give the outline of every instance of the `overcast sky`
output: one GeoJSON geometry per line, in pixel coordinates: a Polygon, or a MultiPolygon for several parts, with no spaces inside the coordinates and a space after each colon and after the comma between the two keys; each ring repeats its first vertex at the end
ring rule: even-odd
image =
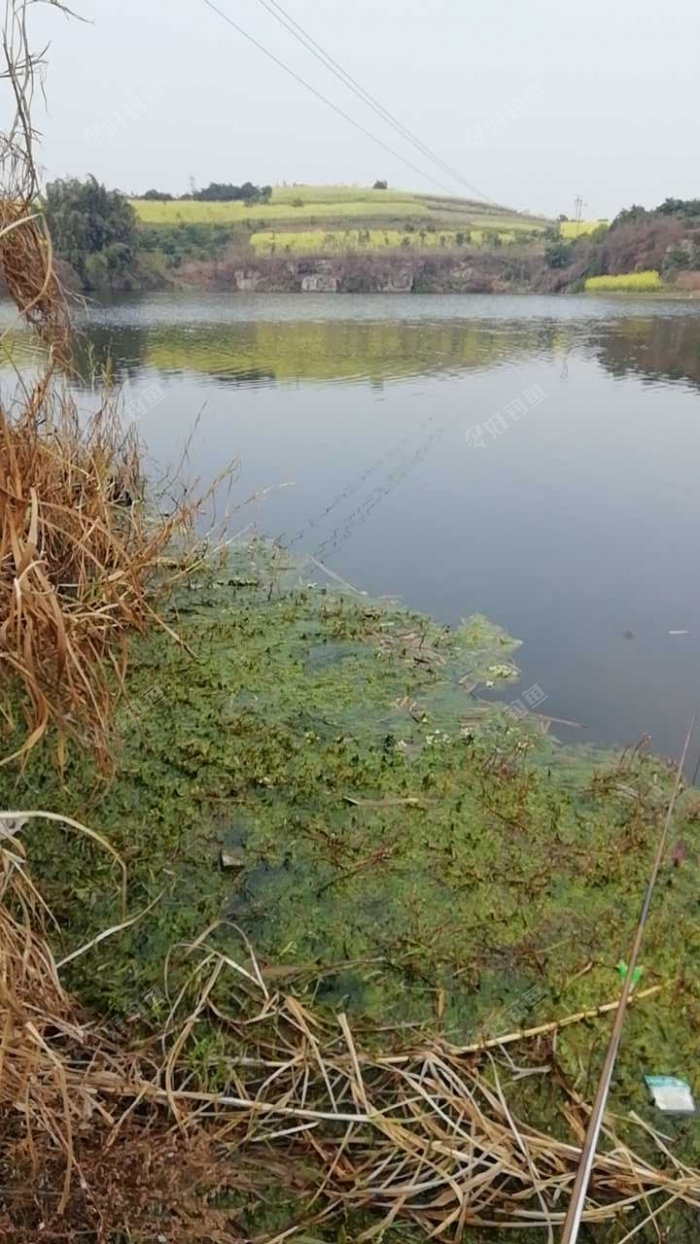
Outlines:
{"type": "MultiPolygon", "coordinates": [[[[573,215],[573,199],[581,194],[586,217],[610,216],[635,200],[652,206],[667,196],[700,196],[698,78],[700,2],[692,0],[586,0],[585,5],[546,0],[279,0],[287,12],[435,154],[493,199],[521,209],[573,215]],[[524,109],[508,105],[536,85],[543,97],[524,109]]],[[[37,5],[32,17],[36,44],[50,38],[46,79],[47,109],[39,102],[33,119],[42,133],[41,161],[47,177],[93,173],[110,186],[139,193],[152,186],[175,192],[187,191],[189,181],[319,182],[370,183],[379,176],[398,187],[428,191],[437,187],[348,124],[254,47],[201,0],[73,0],[85,23],[37,5]],[[143,115],[128,117],[134,99],[143,101],[143,115]],[[147,105],[146,94],[162,97],[147,105]]],[[[465,188],[411,148],[294,40],[257,0],[215,0],[216,4],[285,63],[417,167],[459,195],[465,188]]]]}

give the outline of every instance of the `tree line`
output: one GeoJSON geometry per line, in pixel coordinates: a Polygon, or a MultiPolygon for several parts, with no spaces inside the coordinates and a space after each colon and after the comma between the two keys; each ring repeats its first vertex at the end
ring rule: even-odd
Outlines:
{"type": "MultiPolygon", "coordinates": [[[[141,241],[136,213],[128,200],[115,190],[109,191],[90,174],[85,180],[74,178],[57,179],[47,185],[42,204],[52,239],[55,255],[70,265],[85,290],[97,290],[112,285],[133,274],[137,251],[141,241]]],[[[206,201],[226,201],[237,199],[250,203],[268,202],[272,192],[271,186],[258,187],[248,182],[240,186],[224,183],[212,183],[206,188],[181,197],[206,201]]],[[[174,196],[152,189],[143,198],[169,200],[174,196]]]]}
{"type": "Polygon", "coordinates": [[[60,179],[47,184],[42,205],[50,232],[55,255],[71,265],[85,289],[98,289],[127,273],[133,262],[136,245],[136,214],[127,200],[116,191],[109,191],[91,175],[83,181],[77,178],[60,179]]]}
{"type": "Polygon", "coordinates": [[[700,272],[700,199],[683,199],[668,197],[660,204],[650,210],[637,203],[620,211],[608,226],[602,225],[592,233],[568,241],[561,238],[558,230],[548,231],[545,237],[545,262],[548,268],[560,271],[562,284],[577,285],[589,277],[654,270],[670,280],[681,271],[700,272]]]}
{"type": "Polygon", "coordinates": [[[167,201],[243,201],[247,203],[268,203],[272,194],[272,187],[268,185],[260,187],[248,181],[240,185],[229,183],[210,182],[207,187],[177,196],[174,196],[168,192],[150,189],[141,196],[144,200],[167,201]]]}

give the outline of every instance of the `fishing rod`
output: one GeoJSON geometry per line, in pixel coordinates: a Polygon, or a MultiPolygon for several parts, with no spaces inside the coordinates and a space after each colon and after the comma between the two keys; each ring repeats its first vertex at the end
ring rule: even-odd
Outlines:
{"type": "Polygon", "coordinates": [[[689,727],[681,757],[676,770],[675,781],[637,927],[618,1006],[579,1164],[561,1239],[561,1244],[576,1244],[583,1215],[586,1197],[623,1027],[627,1007],[633,986],[634,974],[655,887],[665,851],[669,829],[688,749],[698,713],[696,708],[689,727]]]}

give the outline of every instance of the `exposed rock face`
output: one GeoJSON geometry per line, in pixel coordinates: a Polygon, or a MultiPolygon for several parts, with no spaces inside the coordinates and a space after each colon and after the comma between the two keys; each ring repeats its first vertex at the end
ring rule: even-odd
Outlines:
{"type": "Polygon", "coordinates": [[[390,274],[388,278],[379,284],[379,292],[386,293],[408,293],[412,292],[414,280],[414,273],[412,268],[407,268],[403,270],[398,270],[390,274]]]}
{"type": "Polygon", "coordinates": [[[261,273],[253,269],[238,269],[234,271],[234,281],[236,290],[240,292],[249,292],[257,290],[261,279],[261,273]]]}
{"type": "Polygon", "coordinates": [[[515,257],[510,252],[494,253],[483,251],[470,254],[417,254],[409,256],[403,251],[391,253],[349,253],[328,258],[320,256],[290,256],[268,255],[220,262],[191,265],[181,270],[179,280],[199,287],[262,293],[288,292],[341,294],[368,293],[396,294],[457,292],[462,293],[500,292],[516,289],[539,288],[541,261],[538,256],[515,257]]]}
{"type": "Polygon", "coordinates": [[[338,278],[325,272],[318,272],[302,276],[300,288],[302,292],[322,293],[337,293],[338,289],[338,278]]]}

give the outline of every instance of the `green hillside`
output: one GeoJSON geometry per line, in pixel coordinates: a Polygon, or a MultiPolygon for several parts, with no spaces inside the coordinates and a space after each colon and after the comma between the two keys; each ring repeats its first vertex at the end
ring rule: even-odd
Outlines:
{"type": "Polygon", "coordinates": [[[220,240],[225,229],[231,241],[251,245],[256,254],[279,250],[297,253],[356,249],[372,251],[389,246],[445,246],[478,245],[497,233],[506,245],[521,236],[541,234],[553,222],[476,200],[416,194],[404,191],[328,185],[275,187],[269,202],[176,200],[162,201],[131,199],[144,233],[189,226],[190,231],[216,227],[220,240]]]}

